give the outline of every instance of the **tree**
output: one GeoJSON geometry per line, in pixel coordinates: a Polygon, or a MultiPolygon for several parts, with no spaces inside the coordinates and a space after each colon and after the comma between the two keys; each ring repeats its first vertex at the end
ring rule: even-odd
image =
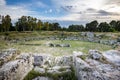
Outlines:
{"type": "Polygon", "coordinates": [[[0,33],[2,30],[2,16],[0,14],[0,33]]]}
{"type": "Polygon", "coordinates": [[[18,31],[19,31],[19,23],[17,21],[15,24],[15,30],[18,31]]]}
{"type": "Polygon", "coordinates": [[[111,27],[107,22],[104,22],[100,23],[98,27],[98,31],[103,32],[111,32],[111,27]]]}
{"type": "Polygon", "coordinates": [[[53,23],[49,23],[49,30],[51,31],[55,30],[53,28],[53,23]]]}
{"type": "Polygon", "coordinates": [[[32,25],[34,32],[36,30],[37,22],[36,23],[37,19],[38,18],[32,18],[32,23],[33,21],[32,25]]]}
{"type": "Polygon", "coordinates": [[[93,32],[97,31],[98,22],[96,21],[97,20],[93,21],[89,23],[86,24],[86,30],[88,31],[92,31],[93,32]]]}
{"type": "Polygon", "coordinates": [[[109,23],[113,29],[114,27],[115,29],[117,22],[115,20],[113,20],[109,23]]]}
{"type": "Polygon", "coordinates": [[[58,24],[60,23],[53,23],[53,30],[60,30],[61,28],[62,27],[58,24]]]}
{"type": "Polygon", "coordinates": [[[113,31],[117,31],[116,28],[117,22],[114,20],[113,20],[109,23],[111,27],[112,32],[113,31]]]}
{"type": "Polygon", "coordinates": [[[44,25],[44,30],[47,30],[48,32],[49,28],[49,22],[45,22],[44,25]]]}
{"type": "Polygon", "coordinates": [[[26,31],[27,27],[27,17],[25,16],[23,16],[19,19],[19,23],[22,29],[22,31],[26,31]]]}
{"type": "Polygon", "coordinates": [[[71,25],[68,27],[68,31],[78,32],[79,31],[84,31],[84,26],[82,25],[71,25]]]}
{"type": "Polygon", "coordinates": [[[21,16],[23,17],[19,18],[17,22],[15,23],[16,27],[19,31],[30,31],[37,30],[37,19],[30,16],[21,16]]]}
{"type": "Polygon", "coordinates": [[[4,16],[6,17],[2,16],[2,25],[3,31],[6,31],[4,32],[9,31],[11,24],[11,19],[9,15],[4,16]]]}
{"type": "Polygon", "coordinates": [[[41,30],[41,29],[43,25],[42,21],[40,20],[38,20],[37,25],[37,30],[41,30]]]}
{"type": "Polygon", "coordinates": [[[28,21],[27,22],[29,27],[29,31],[32,31],[33,27],[32,29],[32,25],[33,21],[32,22],[33,18],[30,16],[27,17],[28,21]]]}
{"type": "Polygon", "coordinates": [[[114,28],[118,31],[120,31],[120,21],[117,21],[116,26],[116,28],[114,28]]]}

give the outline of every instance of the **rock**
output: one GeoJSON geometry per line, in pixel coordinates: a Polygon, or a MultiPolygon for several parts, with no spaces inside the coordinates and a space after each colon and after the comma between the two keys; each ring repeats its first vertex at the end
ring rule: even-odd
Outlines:
{"type": "Polygon", "coordinates": [[[81,32],[81,36],[86,36],[86,32],[81,32]]]}
{"type": "Polygon", "coordinates": [[[56,70],[58,70],[62,67],[58,66],[55,66],[51,69],[56,70]]]}
{"type": "Polygon", "coordinates": [[[24,54],[20,56],[19,57],[17,60],[11,61],[3,65],[1,69],[0,67],[0,80],[23,80],[23,79],[28,73],[28,72],[32,70],[33,66],[32,64],[33,64],[32,60],[33,61],[32,57],[28,54],[24,54]]]}
{"type": "Polygon", "coordinates": [[[100,52],[96,50],[89,50],[89,54],[90,58],[97,60],[101,60],[102,58],[102,56],[100,52]]]}
{"type": "Polygon", "coordinates": [[[72,60],[72,56],[64,56],[60,57],[56,57],[55,60],[55,64],[58,66],[67,66],[72,65],[73,61],[72,60]]]}
{"type": "Polygon", "coordinates": [[[55,44],[55,47],[63,47],[59,44],[55,44]]]}
{"type": "Polygon", "coordinates": [[[86,35],[88,38],[94,38],[94,33],[92,32],[87,32],[86,35]]]}
{"type": "Polygon", "coordinates": [[[69,44],[61,44],[62,47],[71,47],[71,45],[69,44]]]}
{"type": "Polygon", "coordinates": [[[120,51],[112,50],[110,50],[105,52],[104,51],[103,55],[106,59],[107,61],[115,65],[120,67],[120,51]]]}
{"type": "Polygon", "coordinates": [[[120,37],[118,37],[117,40],[117,42],[120,42],[120,37]]]}
{"type": "Polygon", "coordinates": [[[52,78],[46,77],[38,77],[36,78],[31,80],[54,80],[52,78]]]}
{"type": "Polygon", "coordinates": [[[104,44],[107,45],[109,44],[109,41],[107,40],[100,40],[100,44],[104,44]]]}
{"type": "Polygon", "coordinates": [[[73,52],[73,57],[77,57],[83,55],[85,53],[74,51],[73,52]]]}
{"type": "Polygon", "coordinates": [[[16,56],[20,54],[20,52],[15,49],[8,49],[6,50],[1,52],[0,55],[0,66],[1,66],[5,63],[6,63],[10,60],[14,60],[16,56]]]}
{"type": "Polygon", "coordinates": [[[54,47],[54,44],[50,43],[47,45],[50,47],[54,47]]]}
{"type": "MultiPolygon", "coordinates": [[[[74,61],[74,66],[77,78],[79,79],[77,80],[92,80],[93,78],[93,77],[89,75],[92,75],[93,70],[92,69],[87,63],[78,57],[77,58],[76,53],[73,57],[74,61]]],[[[81,55],[81,54],[80,53],[80,55],[81,55]]]]}
{"type": "Polygon", "coordinates": [[[44,66],[49,67],[54,65],[54,60],[53,56],[46,54],[48,55],[44,54],[35,54],[33,55],[34,59],[34,64],[33,62],[34,66],[41,66],[46,67],[44,66]]]}
{"type": "Polygon", "coordinates": [[[96,38],[101,39],[102,38],[102,34],[96,34],[96,38]]]}
{"type": "Polygon", "coordinates": [[[54,74],[56,74],[67,73],[71,72],[70,68],[72,67],[68,66],[55,66],[51,68],[48,68],[47,73],[54,74]]]}
{"type": "Polygon", "coordinates": [[[104,56],[101,54],[102,55],[98,55],[100,53],[96,52],[96,51],[97,50],[92,50],[88,52],[92,54],[92,57],[93,58],[95,59],[93,59],[89,58],[88,58],[84,60],[83,60],[78,56],[81,56],[82,52],[80,53],[81,52],[77,53],[74,53],[73,56],[74,66],[77,78],[79,79],[77,80],[119,80],[120,78],[120,71],[117,69],[119,68],[117,68],[111,64],[102,62],[97,59],[101,59],[101,56],[104,56]],[[96,56],[96,53],[97,53],[97,58],[96,56]],[[94,55],[95,53],[95,56],[93,56],[94,55]]]}
{"type": "Polygon", "coordinates": [[[117,40],[109,40],[109,44],[112,45],[116,44],[117,42],[117,40]]]}
{"type": "MultiPolygon", "coordinates": [[[[115,67],[112,65],[108,63],[103,63],[92,59],[89,59],[85,61],[90,64],[89,64],[94,69],[94,72],[93,73],[95,74],[93,76],[95,76],[96,75],[96,71],[97,71],[97,76],[98,76],[103,79],[102,80],[119,80],[120,76],[119,75],[120,75],[120,71],[115,67]],[[95,72],[95,73],[94,72],[95,72]],[[99,75],[98,75],[99,74],[99,75]],[[111,76],[112,75],[112,76],[111,76]]],[[[96,80],[96,79],[95,80],[96,80]]]]}
{"type": "Polygon", "coordinates": [[[57,44],[49,43],[48,46],[51,47],[71,47],[71,45],[69,44],[57,44]]]}
{"type": "Polygon", "coordinates": [[[90,32],[87,32],[86,34],[88,41],[89,41],[93,42],[94,40],[94,33],[90,32]]]}
{"type": "Polygon", "coordinates": [[[61,72],[60,71],[51,69],[52,70],[47,70],[47,73],[52,74],[61,74],[61,72]]]}
{"type": "Polygon", "coordinates": [[[37,65],[34,69],[34,71],[38,72],[42,74],[46,73],[45,72],[45,69],[43,68],[37,67],[37,65]]]}
{"type": "Polygon", "coordinates": [[[41,56],[34,56],[34,66],[38,66],[42,65],[43,61],[43,57],[41,56]]]}

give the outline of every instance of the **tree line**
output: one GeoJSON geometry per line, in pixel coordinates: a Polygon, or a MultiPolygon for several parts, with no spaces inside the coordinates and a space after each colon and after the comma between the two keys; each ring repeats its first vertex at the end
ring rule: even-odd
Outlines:
{"type": "Polygon", "coordinates": [[[14,27],[13,24],[11,22],[11,17],[9,15],[3,16],[0,15],[0,32],[15,31],[41,31],[39,30],[46,31],[72,31],[76,32],[83,31],[98,32],[111,32],[120,31],[120,21],[117,21],[113,20],[109,23],[105,22],[98,23],[98,22],[99,21],[95,20],[89,23],[85,23],[87,24],[85,26],[81,25],[75,25],[73,24],[68,26],[68,28],[64,27],[61,27],[59,23],[57,22],[54,23],[46,22],[41,21],[41,20],[34,17],[28,16],[22,16],[16,21],[14,27]]]}

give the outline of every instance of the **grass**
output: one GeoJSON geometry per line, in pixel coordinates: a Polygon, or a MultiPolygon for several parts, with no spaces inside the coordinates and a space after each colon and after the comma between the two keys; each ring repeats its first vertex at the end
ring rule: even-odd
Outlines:
{"type": "MultiPolygon", "coordinates": [[[[8,42],[3,40],[0,40],[0,50],[8,48],[15,48],[21,51],[21,52],[32,53],[42,53],[51,54],[55,56],[68,55],[72,54],[74,50],[75,51],[81,51],[85,53],[89,53],[87,52],[91,49],[96,49],[101,51],[105,51],[113,48],[110,46],[97,43],[88,42],[80,41],[74,41],[66,40],[68,41],[62,40],[64,41],[56,40],[47,40],[31,41],[25,42],[13,43],[9,43],[9,40],[8,42]],[[69,44],[72,46],[68,48],[69,47],[50,47],[46,46],[47,43],[62,44],[69,44]]],[[[46,31],[32,32],[28,31],[30,32],[9,32],[8,31],[7,36],[6,33],[1,33],[0,32],[0,36],[4,36],[3,35],[5,36],[5,34],[8,38],[13,39],[22,39],[28,37],[48,37],[55,36],[60,37],[61,33],[60,31],[46,31]]],[[[78,37],[80,36],[80,32],[64,32],[64,37],[74,36],[78,36],[78,37]]],[[[118,33],[111,33],[114,34],[117,36],[120,34],[118,33]]],[[[95,33],[98,34],[108,34],[106,33],[95,33]]]]}
{"type": "MultiPolygon", "coordinates": [[[[35,31],[33,32],[29,31],[23,32],[19,32],[13,31],[15,32],[0,32],[0,36],[4,36],[2,35],[7,36],[11,39],[21,39],[27,37],[44,37],[57,36],[61,36],[62,31],[61,33],[61,31],[35,31]]],[[[64,36],[69,36],[72,35],[70,36],[79,35],[79,33],[75,32],[64,32],[64,36]]]]}
{"type": "Polygon", "coordinates": [[[30,53],[40,53],[51,54],[55,56],[70,55],[74,52],[72,51],[81,51],[85,53],[86,53],[91,49],[96,49],[101,51],[105,51],[111,49],[112,49],[111,46],[101,44],[97,43],[86,42],[80,41],[73,41],[67,40],[69,41],[63,40],[65,41],[55,40],[41,40],[37,41],[30,41],[26,42],[18,43],[17,44],[13,43],[6,47],[10,48],[8,47],[13,48],[15,48],[21,51],[21,52],[30,53]],[[59,44],[69,44],[72,46],[70,47],[51,47],[47,46],[48,43],[59,44]]]}
{"type": "Polygon", "coordinates": [[[31,70],[23,80],[31,80],[41,75],[40,74],[40,73],[33,70],[31,70]]]}

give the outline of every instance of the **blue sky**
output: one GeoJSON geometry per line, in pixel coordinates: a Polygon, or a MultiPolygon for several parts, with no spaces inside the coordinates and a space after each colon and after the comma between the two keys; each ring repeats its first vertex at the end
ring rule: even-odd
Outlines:
{"type": "Polygon", "coordinates": [[[119,20],[120,18],[120,0],[0,0],[0,13],[1,15],[5,15],[9,14],[11,17],[13,22],[17,21],[18,18],[24,15],[27,16],[31,16],[35,17],[44,21],[57,22],[59,22],[61,26],[67,26],[71,24],[84,24],[93,20],[98,20],[100,22],[106,21],[108,22],[112,20],[119,20]]]}

